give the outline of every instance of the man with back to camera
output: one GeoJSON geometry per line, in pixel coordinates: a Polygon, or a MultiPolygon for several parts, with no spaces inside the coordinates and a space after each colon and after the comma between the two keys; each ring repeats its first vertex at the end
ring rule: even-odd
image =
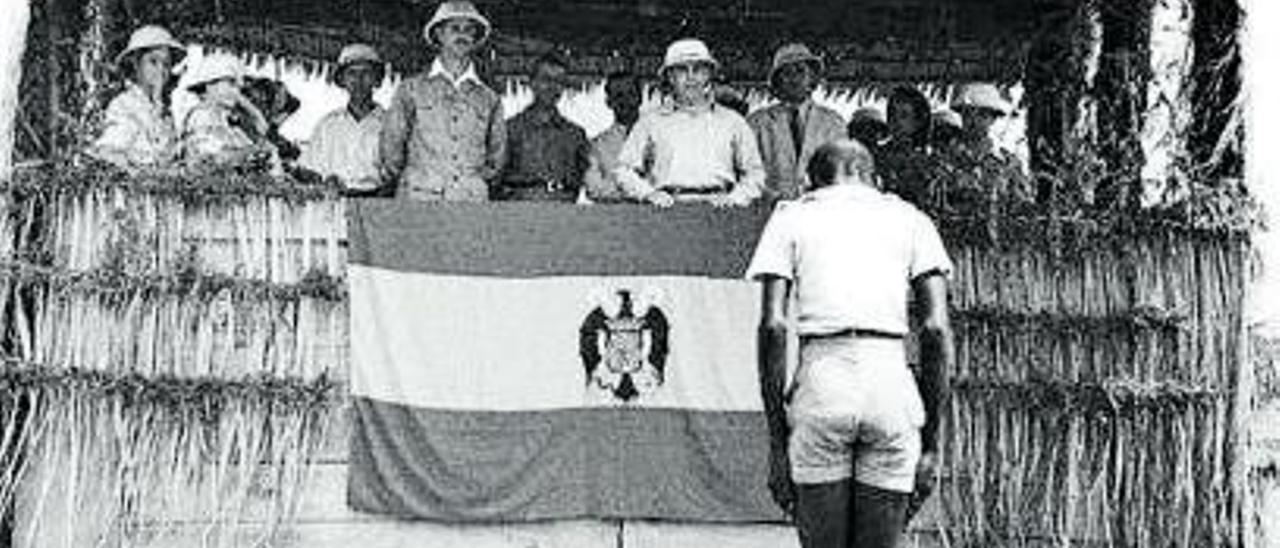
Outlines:
{"type": "Polygon", "coordinates": [[[873,160],[862,144],[846,139],[824,145],[815,152],[806,170],[814,189],[795,202],[783,202],[767,221],[746,276],[762,282],[762,314],[758,341],[760,384],[770,436],[769,488],[778,504],[794,517],[803,548],[893,548],[902,536],[913,491],[924,492],[935,483],[940,409],[948,390],[947,374],[953,360],[952,337],[947,314],[947,282],[952,266],[932,220],[909,204],[875,188],[873,160]],[[921,367],[919,391],[905,360],[903,338],[908,332],[908,298],[917,302],[910,312],[919,316],[921,367]],[[800,341],[800,362],[790,389],[785,389],[787,328],[793,317],[800,341]]]}

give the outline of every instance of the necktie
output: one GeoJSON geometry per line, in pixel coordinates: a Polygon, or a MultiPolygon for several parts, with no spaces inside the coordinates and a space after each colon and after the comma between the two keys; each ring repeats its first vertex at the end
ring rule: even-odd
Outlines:
{"type": "Polygon", "coordinates": [[[790,109],[790,128],[796,160],[799,162],[802,149],[804,132],[801,116],[800,105],[793,105],[790,109]]]}

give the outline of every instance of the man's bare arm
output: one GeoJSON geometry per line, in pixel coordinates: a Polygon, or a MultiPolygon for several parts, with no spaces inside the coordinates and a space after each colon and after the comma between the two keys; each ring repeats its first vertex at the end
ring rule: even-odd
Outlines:
{"type": "Polygon", "coordinates": [[[785,447],[788,431],[784,407],[787,347],[787,305],[790,289],[790,280],[775,276],[767,276],[763,279],[762,298],[762,314],[758,332],[758,371],[761,392],[772,444],[776,447],[785,447]]]}
{"type": "Polygon", "coordinates": [[[929,453],[937,451],[938,431],[940,427],[942,407],[949,395],[950,384],[949,375],[954,359],[953,334],[949,322],[946,278],[939,274],[925,274],[912,281],[913,296],[919,306],[913,307],[914,312],[920,315],[920,370],[918,378],[919,387],[925,409],[926,419],[922,434],[922,451],[929,453]]]}

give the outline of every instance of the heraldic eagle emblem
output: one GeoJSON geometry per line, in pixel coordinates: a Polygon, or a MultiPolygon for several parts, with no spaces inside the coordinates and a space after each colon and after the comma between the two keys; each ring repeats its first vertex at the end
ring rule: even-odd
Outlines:
{"type": "Polygon", "coordinates": [[[663,385],[668,352],[669,322],[657,305],[656,294],[638,297],[630,290],[619,290],[603,297],[598,305],[588,314],[580,328],[580,354],[584,364],[587,385],[610,392],[617,400],[627,403],[663,385]]]}

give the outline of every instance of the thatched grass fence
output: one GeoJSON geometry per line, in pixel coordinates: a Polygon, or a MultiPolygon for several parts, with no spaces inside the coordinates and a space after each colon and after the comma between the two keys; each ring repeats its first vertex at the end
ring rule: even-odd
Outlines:
{"type": "MultiPolygon", "coordinates": [[[[205,516],[203,541],[214,546],[251,545],[281,535],[295,512],[309,457],[328,434],[324,427],[339,405],[345,366],[344,212],[336,189],[239,173],[128,177],[93,171],[58,169],[22,174],[10,184],[10,212],[0,218],[2,320],[6,358],[0,377],[0,504],[18,508],[18,546],[134,546],[160,539],[187,516],[205,516]]],[[[1244,368],[1243,306],[1248,241],[1245,231],[1146,215],[939,220],[958,267],[953,296],[959,355],[943,445],[945,472],[936,537],[948,546],[1072,546],[1175,547],[1238,546],[1244,537],[1241,405],[1252,387],[1244,368]]]]}

